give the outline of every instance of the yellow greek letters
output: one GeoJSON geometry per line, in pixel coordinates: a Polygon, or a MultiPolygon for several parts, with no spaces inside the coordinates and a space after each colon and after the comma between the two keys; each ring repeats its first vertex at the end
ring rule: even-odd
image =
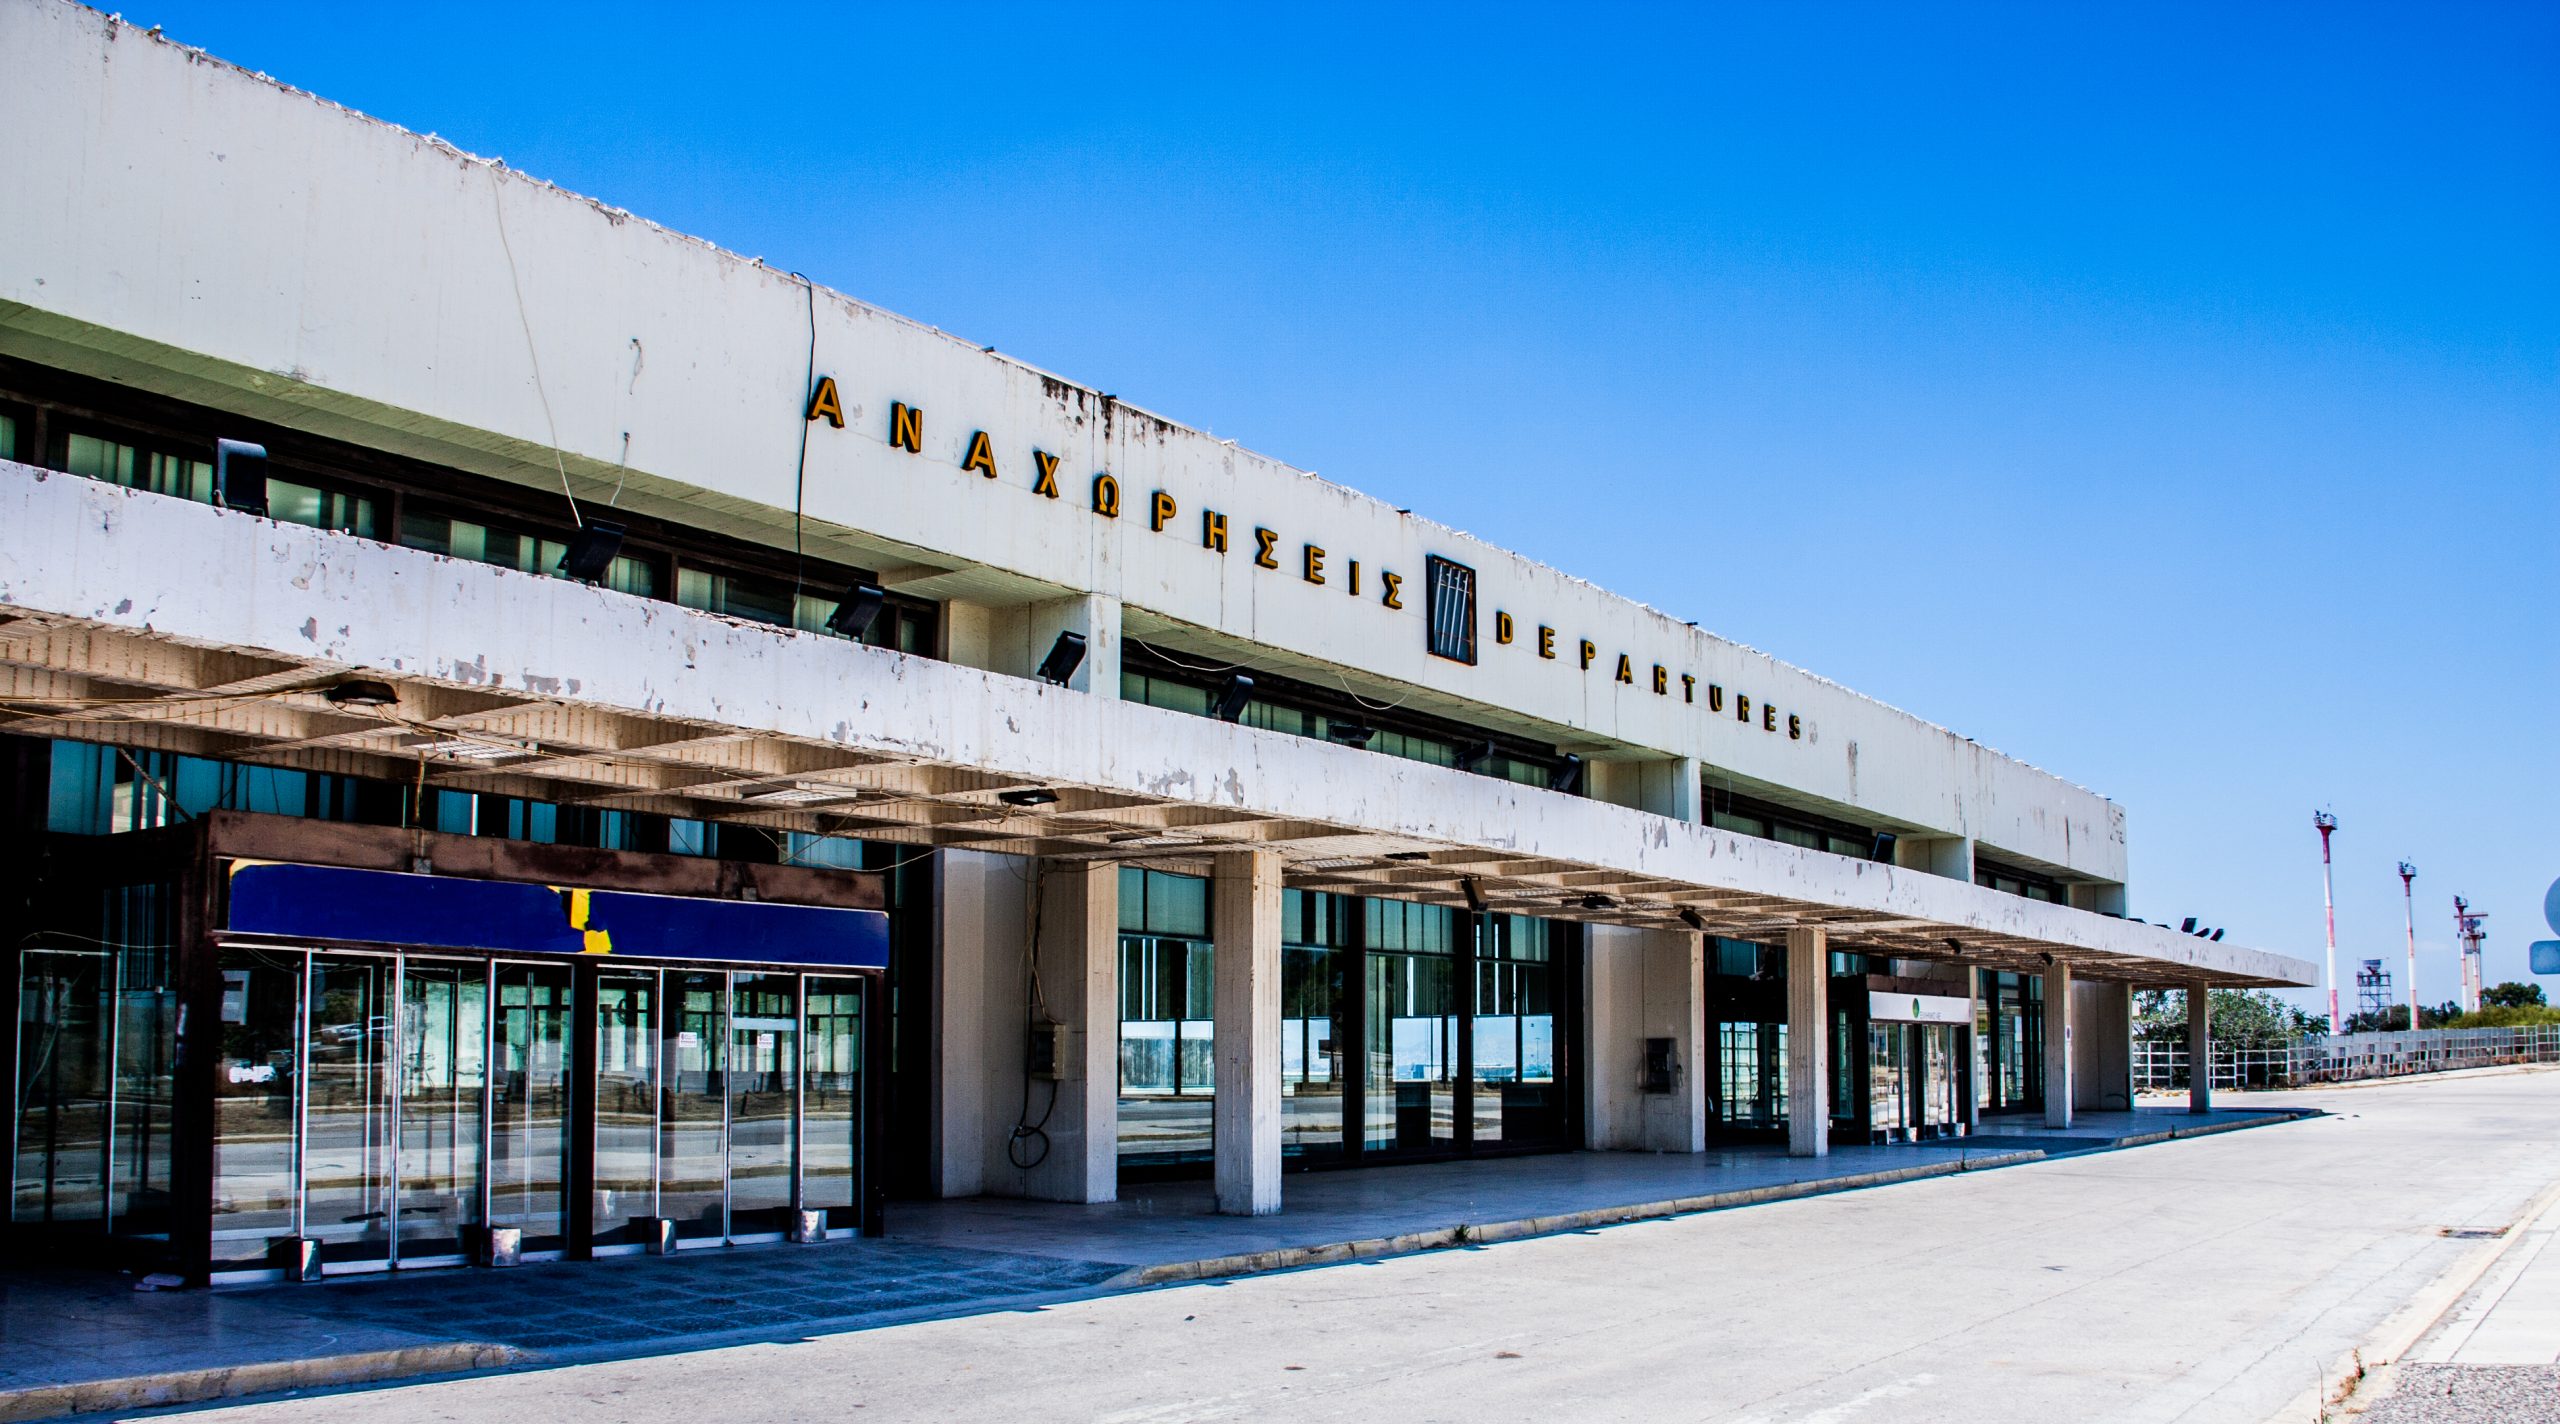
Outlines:
{"type": "Polygon", "coordinates": [[[842,429],[845,423],[840,396],[836,384],[831,376],[821,376],[818,381],[806,410],[806,419],[811,422],[824,418],[833,428],[842,429]]]}
{"type": "Polygon", "coordinates": [[[1059,456],[1035,449],[1033,455],[1036,473],[1034,487],[1034,492],[1054,500],[1061,496],[1055,477],[1060,461],[1059,456]]]}
{"type": "Polygon", "coordinates": [[[920,408],[908,406],[902,402],[893,402],[891,410],[891,445],[920,454],[924,414],[920,408]]]}
{"type": "Polygon", "coordinates": [[[1094,478],[1092,488],[1092,507],[1094,512],[1107,518],[1117,518],[1120,511],[1120,490],[1116,479],[1106,472],[1097,474],[1094,478]]]}
{"type": "Polygon", "coordinates": [[[961,467],[965,471],[976,470],[988,479],[998,479],[998,473],[989,435],[984,430],[973,433],[968,451],[961,467]]]}

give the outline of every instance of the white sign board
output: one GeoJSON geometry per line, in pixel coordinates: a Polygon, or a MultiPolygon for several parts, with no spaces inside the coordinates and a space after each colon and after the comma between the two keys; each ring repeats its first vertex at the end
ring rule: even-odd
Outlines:
{"type": "Polygon", "coordinates": [[[1871,990],[1869,994],[1869,1019],[1875,1022],[1908,1022],[1963,1025],[1970,1025],[1974,1018],[1972,1000],[1959,996],[1918,995],[1871,990]]]}

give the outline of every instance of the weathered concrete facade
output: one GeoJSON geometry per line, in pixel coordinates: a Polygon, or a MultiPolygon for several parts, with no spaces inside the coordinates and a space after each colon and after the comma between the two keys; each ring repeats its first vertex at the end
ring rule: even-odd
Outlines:
{"type": "MultiPolygon", "coordinates": [[[[551,576],[78,476],[47,450],[0,460],[0,675],[22,734],[579,808],[911,848],[933,864],[910,991],[924,1191],[1110,1202],[1128,1162],[1126,1033],[1152,929],[1123,893],[1124,865],[1207,880],[1201,985],[1165,969],[1172,1052],[1212,1076],[1203,1161],[1224,1212],[1281,1210],[1284,1134],[1329,1124],[1344,1142],[1698,1152],[1741,1120],[1719,1082],[1763,1084],[1790,1150],[1818,1156],[1844,1126],[1831,1089],[1864,1055],[1866,974],[1924,1000],[1988,1001],[1984,973],[2036,977],[2044,997],[2031,1080],[2050,1119],[2125,1104],[2131,985],[2301,982],[2303,961],[2126,919],[2125,816],[2111,801],[1828,681],[1435,523],[941,333],[54,0],[0,0],[0,51],[27,57],[1,92],[0,203],[0,362],[119,388],[449,471],[455,500],[483,481],[576,497],[791,561],[804,549],[935,611],[933,646],[902,652],[551,576]],[[1272,730],[1123,697],[1123,671],[1142,657],[1338,682],[1361,707],[1399,708],[1552,752],[1555,776],[1517,781],[1325,734],[1272,730]],[[1331,941],[1292,893],[1444,911],[1470,941],[1446,985],[1384,960],[1384,921],[1331,941]],[[1471,570],[1469,661],[1430,647],[1431,561],[1471,570]],[[1737,791],[1830,828],[1796,842],[1718,825],[1710,801],[1737,791]],[[1718,1031],[1718,982],[1774,980],[1767,1039],[1718,1031]],[[1427,1037],[1428,1081],[1349,1062],[1427,1037]],[[2037,876],[2041,898],[1976,882],[1991,865],[2037,876]],[[1551,1102],[1529,1088],[1531,1058],[1568,1063],[1551,1102]],[[1765,945],[1767,971],[1719,971],[1718,952],[1765,945]],[[1055,682],[1036,669],[1068,634],[1083,656],[1055,682]],[[340,695],[358,673],[396,699],[340,695]]],[[[1918,1097],[1949,1131],[1981,1108],[1971,1089],[1960,1108],[1918,1097]]],[[[1172,1122],[1199,1092],[1144,1104],[1172,1122]]]]}

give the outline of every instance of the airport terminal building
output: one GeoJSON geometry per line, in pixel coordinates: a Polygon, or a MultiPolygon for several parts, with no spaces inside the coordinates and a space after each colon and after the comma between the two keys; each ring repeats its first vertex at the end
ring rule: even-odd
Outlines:
{"type": "Polygon", "coordinates": [[[1576,1150],[1690,1152],[1762,1140],[1799,1154],[1968,1133],[1987,1115],[2129,1107],[2132,988],[2306,983],[2305,962],[2127,918],[2125,812],[2106,798],[1692,624],[1071,381],[57,0],[0,0],[0,449],[0,873],[12,983],[8,1248],[227,1280],[655,1251],[883,1230],[895,1200],[984,1194],[1095,1203],[1152,1178],[1207,1178],[1221,1212],[1285,1211],[1293,1172],[1576,1150]]]}

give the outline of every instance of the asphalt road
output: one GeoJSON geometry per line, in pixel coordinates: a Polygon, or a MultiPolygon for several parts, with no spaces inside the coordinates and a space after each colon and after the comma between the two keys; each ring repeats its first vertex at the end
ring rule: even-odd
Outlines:
{"type": "Polygon", "coordinates": [[[2282,1096],[2333,1116],[2177,1143],[1525,1242],[813,1339],[209,1410],[223,1421],[343,1421],[680,1419],[715,1424],[809,1420],[1466,1420],[1969,1421],[2262,1420],[2321,1379],[2323,1370],[2480,1245],[2444,1231],[2506,1227],[2560,1172],[2560,1072],[2513,1072],[2282,1096]]]}

